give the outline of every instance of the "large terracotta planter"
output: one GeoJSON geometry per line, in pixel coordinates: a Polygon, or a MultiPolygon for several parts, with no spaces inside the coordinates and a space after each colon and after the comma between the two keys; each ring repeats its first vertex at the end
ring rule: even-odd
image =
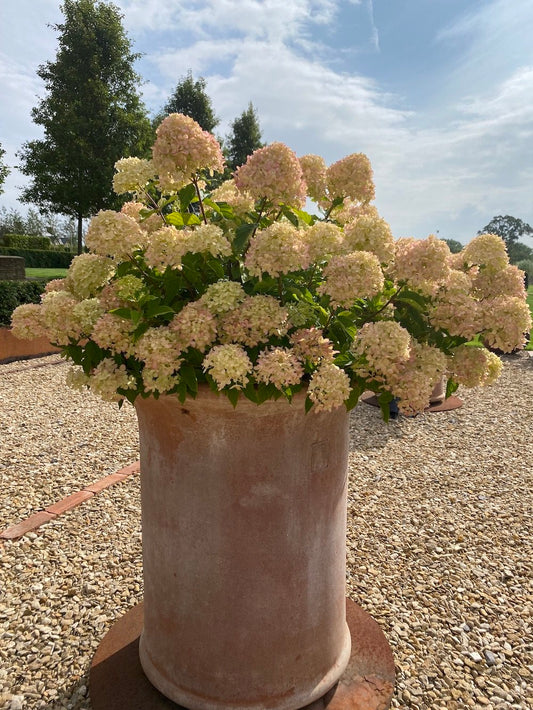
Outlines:
{"type": "Polygon", "coordinates": [[[235,410],[225,396],[218,396],[206,389],[184,404],[172,396],[136,400],[140,435],[144,579],[144,626],[140,642],[140,662],[149,680],[167,697],[186,708],[211,709],[300,708],[325,694],[340,677],[350,657],[350,637],[345,614],[345,535],[348,435],[348,414],[343,407],[328,413],[304,412],[304,394],[299,392],[290,405],[286,400],[270,401],[258,406],[241,398],[235,410]]]}

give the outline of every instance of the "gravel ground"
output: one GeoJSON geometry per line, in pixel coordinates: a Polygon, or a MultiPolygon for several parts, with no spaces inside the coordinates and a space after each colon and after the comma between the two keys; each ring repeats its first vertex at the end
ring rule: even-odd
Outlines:
{"type": "MultiPolygon", "coordinates": [[[[531,465],[533,458],[533,359],[523,354],[505,357],[505,371],[499,383],[485,390],[459,392],[464,407],[447,413],[434,413],[383,424],[377,409],[362,403],[353,411],[348,516],[348,594],[379,622],[391,644],[397,667],[397,684],[392,708],[451,710],[467,707],[504,710],[533,708],[533,689],[531,465]]],[[[19,540],[0,545],[0,709],[11,710],[68,708],[90,710],[87,675],[93,653],[113,622],[142,598],[139,477],[132,476],[19,540]]],[[[62,384],[66,367],[56,355],[44,359],[0,365],[0,530],[138,458],[135,412],[128,406],[121,410],[70,390],[62,384]]]]}

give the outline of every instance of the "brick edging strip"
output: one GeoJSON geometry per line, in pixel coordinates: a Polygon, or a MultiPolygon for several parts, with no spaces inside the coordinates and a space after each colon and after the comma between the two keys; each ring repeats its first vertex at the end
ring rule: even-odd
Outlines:
{"type": "Polygon", "coordinates": [[[132,475],[140,472],[140,463],[137,461],[101,479],[72,494],[34,514],[22,521],[0,532],[0,544],[6,540],[15,540],[27,533],[35,530],[43,524],[72,509],[95,495],[101,491],[123,480],[132,475]]]}

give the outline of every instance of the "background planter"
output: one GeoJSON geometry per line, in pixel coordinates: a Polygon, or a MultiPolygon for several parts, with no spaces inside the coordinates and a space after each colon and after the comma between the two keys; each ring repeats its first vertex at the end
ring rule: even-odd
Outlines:
{"type": "Polygon", "coordinates": [[[43,337],[30,340],[22,340],[15,337],[9,328],[0,328],[0,362],[8,362],[8,361],[40,356],[52,353],[59,352],[59,349],[49,343],[47,338],[43,337]]]}
{"type": "Polygon", "coordinates": [[[182,404],[173,396],[135,400],[140,430],[144,580],[144,628],[140,642],[140,659],[146,675],[157,688],[175,702],[190,708],[300,708],[325,694],[341,676],[350,656],[350,636],[345,617],[345,529],[348,435],[348,414],[343,407],[328,413],[304,412],[305,393],[299,393],[291,406],[286,400],[268,401],[259,406],[241,398],[235,410],[226,397],[213,394],[206,387],[197,399],[182,404]]]}

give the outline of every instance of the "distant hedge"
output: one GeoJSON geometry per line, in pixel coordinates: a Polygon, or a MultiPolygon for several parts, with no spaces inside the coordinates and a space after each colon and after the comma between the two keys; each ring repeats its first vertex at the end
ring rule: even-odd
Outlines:
{"type": "Polygon", "coordinates": [[[0,255],[13,256],[20,256],[24,258],[26,267],[33,268],[68,268],[75,254],[70,252],[47,250],[38,250],[7,247],[0,246],[0,255]]]}
{"type": "Polygon", "coordinates": [[[17,306],[26,303],[39,303],[41,294],[43,293],[47,280],[23,281],[8,281],[0,280],[0,327],[9,327],[12,313],[17,306]]]}
{"type": "Polygon", "coordinates": [[[50,248],[51,244],[49,237],[30,235],[6,233],[1,237],[0,242],[3,246],[20,249],[41,250],[46,250],[50,248]]]}

